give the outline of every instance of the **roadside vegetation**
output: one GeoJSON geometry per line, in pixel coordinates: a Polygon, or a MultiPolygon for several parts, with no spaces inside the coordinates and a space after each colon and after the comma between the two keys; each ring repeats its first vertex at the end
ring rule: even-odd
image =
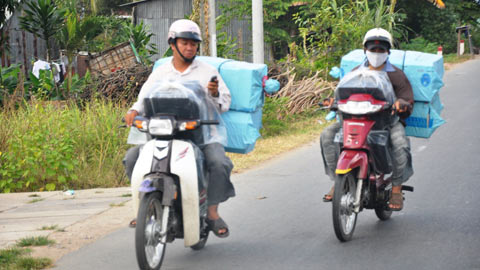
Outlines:
{"type": "MultiPolygon", "coordinates": [[[[54,42],[71,58],[80,50],[98,52],[129,40],[135,45],[143,64],[130,70],[116,72],[108,78],[87,73],[84,77],[68,76],[64,83],[55,83],[52,72],[42,71],[37,79],[31,72],[26,75],[20,64],[0,68],[0,192],[43,191],[125,186],[129,184],[123,170],[122,159],[127,148],[126,141],[128,130],[121,127],[121,119],[138,92],[152,66],[151,56],[157,53],[146,25],[134,25],[127,21],[110,15],[103,9],[108,1],[41,0],[31,2],[26,8],[30,11],[22,19],[22,29],[35,33],[54,42]],[[50,18],[55,26],[40,28],[38,22],[50,18]],[[56,14],[51,18],[33,10],[42,5],[48,14],[56,14]],[[86,14],[77,14],[83,8],[86,14]],[[104,3],[96,7],[95,2],[104,3]]],[[[269,49],[276,60],[270,64],[269,76],[279,80],[283,90],[272,96],[266,97],[263,112],[262,138],[258,140],[254,151],[246,155],[228,153],[235,165],[235,173],[258,165],[289,150],[317,139],[326,123],[324,111],[318,110],[318,103],[333,93],[337,81],[327,74],[331,68],[339,65],[341,57],[353,49],[361,48],[363,35],[371,27],[384,27],[394,34],[396,48],[434,53],[443,45],[445,63],[456,63],[467,60],[469,56],[457,57],[455,25],[472,24],[473,44],[480,44],[479,26],[477,20],[472,20],[480,11],[479,5],[474,1],[448,1],[446,9],[438,9],[427,1],[346,1],[308,0],[306,5],[296,5],[300,1],[282,0],[264,0],[266,36],[271,45],[269,49]]],[[[250,1],[230,0],[221,5],[222,14],[218,19],[219,29],[234,18],[248,18],[251,13],[250,1]]],[[[222,34],[219,38],[219,57],[234,58],[238,55],[235,39],[222,34]]],[[[8,0],[10,4],[19,8],[18,2],[8,0]]],[[[115,4],[129,2],[118,0],[115,4]]],[[[3,28],[0,37],[5,38],[3,28]]]]}
{"type": "Polygon", "coordinates": [[[52,260],[48,258],[39,258],[30,256],[32,250],[25,247],[52,245],[54,241],[42,236],[39,237],[29,237],[18,240],[15,246],[8,248],[0,250],[0,270],[35,270],[44,269],[52,266],[52,260]]]}

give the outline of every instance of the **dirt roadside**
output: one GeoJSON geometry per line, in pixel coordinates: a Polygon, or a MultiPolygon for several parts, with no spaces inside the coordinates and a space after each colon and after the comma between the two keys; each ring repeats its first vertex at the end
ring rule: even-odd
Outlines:
{"type": "Polygon", "coordinates": [[[120,206],[113,206],[105,211],[69,226],[60,231],[56,231],[49,234],[48,238],[55,241],[55,245],[36,247],[32,248],[32,257],[46,257],[52,259],[53,263],[54,263],[63,256],[99,239],[110,233],[122,228],[127,227],[132,217],[132,202],[131,200],[120,206]]]}

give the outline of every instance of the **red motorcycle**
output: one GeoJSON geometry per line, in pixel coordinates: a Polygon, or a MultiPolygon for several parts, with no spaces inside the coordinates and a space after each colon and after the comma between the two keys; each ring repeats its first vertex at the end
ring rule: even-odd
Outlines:
{"type": "MultiPolygon", "coordinates": [[[[395,97],[393,90],[386,74],[376,71],[360,70],[349,74],[340,82],[335,92],[337,103],[335,108],[343,123],[342,129],[336,134],[334,142],[339,145],[340,153],[336,169],[336,175],[335,186],[332,203],[332,214],[335,233],[338,239],[344,243],[352,238],[356,223],[358,213],[365,209],[374,209],[377,216],[380,220],[388,220],[392,213],[388,206],[391,193],[392,184],[386,176],[392,172],[392,158],[390,140],[389,127],[393,121],[398,121],[398,116],[392,112],[392,107],[395,97]]],[[[403,185],[402,190],[413,191],[413,187],[403,185]]]]}

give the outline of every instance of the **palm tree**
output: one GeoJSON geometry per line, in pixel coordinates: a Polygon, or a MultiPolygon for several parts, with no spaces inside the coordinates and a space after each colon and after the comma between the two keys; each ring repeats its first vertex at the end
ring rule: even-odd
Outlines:
{"type": "Polygon", "coordinates": [[[36,1],[32,1],[25,3],[29,8],[24,10],[25,16],[20,17],[20,27],[36,36],[41,38],[46,41],[47,51],[47,61],[50,61],[50,56],[51,50],[49,42],[50,38],[56,34],[60,29],[64,21],[64,12],[57,7],[53,0],[40,0],[36,1]]]}

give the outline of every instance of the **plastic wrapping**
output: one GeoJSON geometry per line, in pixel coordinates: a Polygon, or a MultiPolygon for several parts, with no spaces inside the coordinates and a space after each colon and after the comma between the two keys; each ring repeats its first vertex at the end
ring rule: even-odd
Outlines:
{"type": "MultiPolygon", "coordinates": [[[[183,81],[179,82],[167,81],[157,81],[149,88],[144,90],[146,93],[143,103],[145,110],[145,116],[150,117],[156,114],[168,114],[175,115],[178,120],[214,120],[219,121],[219,125],[202,125],[198,130],[185,132],[186,133],[200,132],[199,136],[195,136],[195,143],[199,144],[220,143],[225,146],[227,143],[227,139],[225,125],[216,106],[212,100],[208,98],[203,88],[199,85],[197,81],[183,81]]],[[[134,131],[131,131],[129,137],[132,141],[136,141],[136,144],[142,144],[142,138],[135,137],[134,131]]]]}
{"type": "Polygon", "coordinates": [[[227,129],[228,137],[228,142],[225,148],[226,151],[229,152],[245,154],[251,152],[254,148],[256,141],[260,136],[259,130],[261,129],[262,123],[262,110],[260,109],[256,111],[251,113],[246,112],[230,111],[223,113],[222,116],[226,125],[227,129]]]}
{"type": "Polygon", "coordinates": [[[432,102],[426,102],[416,101],[414,105],[413,111],[409,118],[405,120],[407,125],[405,131],[407,136],[413,136],[421,138],[429,138],[437,128],[445,123],[445,120],[441,118],[440,113],[443,109],[443,105],[440,101],[438,94],[433,97],[432,102]]]}
{"type": "Polygon", "coordinates": [[[406,51],[404,65],[404,72],[409,80],[414,90],[414,100],[417,101],[430,102],[443,85],[442,79],[444,72],[443,57],[439,55],[412,51],[406,51]]]}
{"type": "Polygon", "coordinates": [[[375,99],[385,101],[389,104],[393,104],[396,98],[390,81],[386,72],[380,71],[375,71],[364,68],[360,68],[347,74],[343,78],[339,83],[335,91],[335,96],[336,100],[340,100],[347,99],[352,94],[358,94],[360,93],[371,94],[375,99]]]}

